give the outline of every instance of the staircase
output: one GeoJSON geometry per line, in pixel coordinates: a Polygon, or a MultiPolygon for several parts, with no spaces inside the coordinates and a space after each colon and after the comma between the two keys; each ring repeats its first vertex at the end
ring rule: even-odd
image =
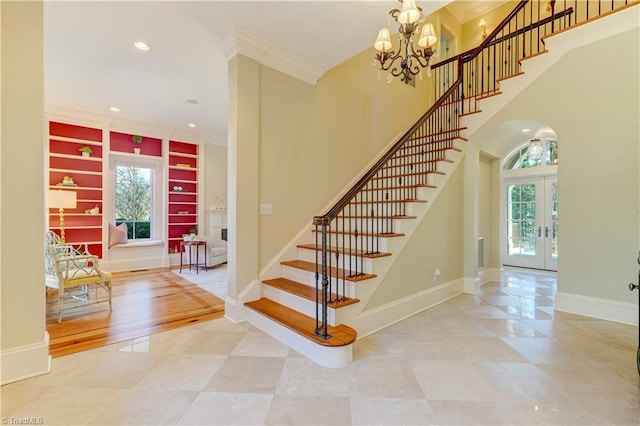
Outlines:
{"type": "MultiPolygon", "coordinates": [[[[432,66],[434,90],[438,100],[416,123],[372,164],[363,174],[322,216],[316,216],[311,224],[284,250],[278,269],[272,267],[262,278],[259,299],[245,303],[247,317],[252,324],[277,338],[318,363],[328,367],[342,367],[352,360],[352,344],[357,337],[369,334],[403,318],[381,318],[362,311],[393,263],[395,254],[400,252],[461,161],[469,136],[565,53],[597,33],[603,38],[625,30],[623,25],[607,23],[605,18],[614,13],[627,14],[628,25],[637,25],[637,1],[579,2],[550,1],[548,11],[543,4],[519,1],[515,8],[477,48],[432,66]]],[[[465,284],[460,280],[432,289],[428,303],[432,305],[461,293],[465,284]]]]}

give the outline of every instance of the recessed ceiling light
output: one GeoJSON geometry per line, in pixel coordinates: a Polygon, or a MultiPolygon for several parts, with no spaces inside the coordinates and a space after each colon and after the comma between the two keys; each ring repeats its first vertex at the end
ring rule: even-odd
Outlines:
{"type": "Polygon", "coordinates": [[[135,47],[141,50],[146,51],[150,50],[150,46],[145,43],[140,41],[138,41],[134,43],[134,45],[135,47]]]}
{"type": "Polygon", "coordinates": [[[523,131],[521,132],[525,133],[530,131],[532,129],[526,128],[525,128],[521,130],[523,131]]]}
{"type": "Polygon", "coordinates": [[[198,100],[194,99],[188,99],[184,102],[191,104],[198,104],[199,102],[198,100]]]}
{"type": "Polygon", "coordinates": [[[110,110],[114,112],[120,112],[120,108],[113,106],[109,108],[111,109],[110,110]]]}
{"type": "Polygon", "coordinates": [[[196,126],[196,124],[194,123],[188,123],[188,127],[193,128],[197,127],[196,126]]]}

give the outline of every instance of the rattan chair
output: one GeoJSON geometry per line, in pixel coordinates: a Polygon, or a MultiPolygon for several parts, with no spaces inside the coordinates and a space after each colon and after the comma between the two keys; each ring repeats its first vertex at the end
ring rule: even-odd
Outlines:
{"type": "Polygon", "coordinates": [[[86,245],[76,246],[69,244],[62,244],[59,237],[49,230],[45,236],[45,258],[46,280],[45,285],[48,292],[53,289],[57,290],[58,323],[62,322],[62,314],[64,310],[95,303],[108,302],[110,311],[112,311],[111,273],[103,271],[99,266],[98,257],[90,254],[86,245]],[[65,307],[65,298],[75,302],[65,307]]]}

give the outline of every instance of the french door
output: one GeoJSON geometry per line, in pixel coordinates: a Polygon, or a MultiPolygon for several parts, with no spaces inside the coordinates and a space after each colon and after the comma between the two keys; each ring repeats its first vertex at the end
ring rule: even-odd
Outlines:
{"type": "Polygon", "coordinates": [[[557,271],[558,249],[558,194],[556,177],[529,177],[525,178],[505,180],[503,184],[503,193],[505,197],[505,207],[503,217],[503,240],[501,245],[503,249],[503,264],[513,266],[550,270],[557,271]]]}

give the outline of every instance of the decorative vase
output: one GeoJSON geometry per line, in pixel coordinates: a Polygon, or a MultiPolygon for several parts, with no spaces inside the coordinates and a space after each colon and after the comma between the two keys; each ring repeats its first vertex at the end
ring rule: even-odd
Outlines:
{"type": "Polygon", "coordinates": [[[136,147],[135,149],[134,147],[134,154],[140,154],[141,150],[141,149],[136,147]]]}
{"type": "Polygon", "coordinates": [[[82,152],[81,155],[82,153],[82,157],[90,157],[90,153],[88,152],[82,152]]]}

